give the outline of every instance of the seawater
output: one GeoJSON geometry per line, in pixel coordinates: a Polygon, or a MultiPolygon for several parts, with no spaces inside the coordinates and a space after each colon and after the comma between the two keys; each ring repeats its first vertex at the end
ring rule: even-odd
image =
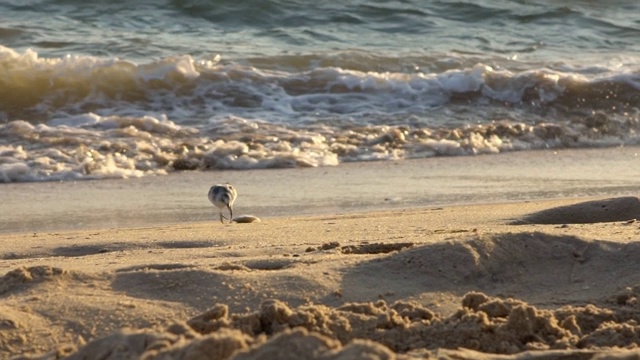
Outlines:
{"type": "Polygon", "coordinates": [[[8,0],[0,3],[0,181],[8,182],[138,177],[185,170],[274,168],[329,166],[352,161],[397,160],[438,156],[487,154],[532,149],[589,148],[640,145],[640,3],[636,1],[543,0],[483,1],[348,1],[341,3],[294,1],[146,1],[8,0]]]}

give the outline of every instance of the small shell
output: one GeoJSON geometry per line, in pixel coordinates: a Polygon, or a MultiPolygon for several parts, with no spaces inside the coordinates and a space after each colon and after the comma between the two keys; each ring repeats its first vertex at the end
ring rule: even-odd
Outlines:
{"type": "Polygon", "coordinates": [[[234,217],[233,220],[234,222],[239,223],[246,223],[261,222],[261,221],[258,217],[251,215],[239,215],[241,216],[234,217]]]}

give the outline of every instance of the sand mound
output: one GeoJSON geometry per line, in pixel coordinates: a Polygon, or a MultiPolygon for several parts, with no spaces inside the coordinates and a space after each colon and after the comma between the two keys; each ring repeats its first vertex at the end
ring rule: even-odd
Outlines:
{"type": "Polygon", "coordinates": [[[246,310],[247,306],[253,307],[258,305],[266,298],[277,296],[290,303],[297,305],[304,303],[306,296],[317,298],[332,291],[318,280],[297,273],[296,262],[286,259],[274,259],[272,260],[254,260],[235,265],[226,263],[209,268],[154,267],[150,265],[140,269],[133,268],[117,272],[110,286],[114,290],[131,298],[153,301],[167,301],[201,310],[210,307],[212,303],[219,302],[228,303],[234,311],[246,310]]]}
{"type": "Polygon", "coordinates": [[[636,197],[621,197],[608,199],[583,202],[576,204],[548,209],[527,215],[521,219],[515,220],[510,223],[514,225],[535,224],[583,224],[605,222],[625,221],[640,218],[640,199],[636,197]]]}
{"type": "MultiPolygon", "coordinates": [[[[614,309],[605,309],[592,306],[562,308],[554,311],[539,309],[520,300],[489,297],[481,293],[474,292],[464,295],[459,311],[447,318],[442,318],[416,303],[401,301],[389,304],[383,301],[372,303],[352,303],[336,308],[319,305],[308,305],[292,308],[277,300],[265,301],[259,310],[250,313],[230,314],[226,305],[219,305],[183,324],[175,324],[163,332],[145,331],[122,331],[91,342],[66,358],[70,360],[91,358],[110,359],[138,358],[143,359],[179,359],[184,360],[209,359],[391,359],[434,355],[442,349],[468,349],[483,352],[482,356],[478,353],[466,350],[448,353],[453,358],[463,359],[492,358],[515,359],[520,357],[494,357],[486,353],[505,354],[516,354],[529,351],[523,358],[554,359],[566,358],[595,359],[601,351],[616,347],[620,349],[635,349],[640,341],[640,306],[636,303],[627,303],[614,309]],[[538,350],[557,350],[544,356],[534,356],[538,350]]],[[[633,353],[621,352],[619,357],[609,354],[607,358],[623,358],[633,353]]],[[[52,359],[52,354],[34,359],[52,359]]],[[[57,353],[69,353],[69,349],[61,349],[57,353]]],[[[632,289],[626,295],[637,295],[632,289]]]]}
{"type": "Polygon", "coordinates": [[[37,266],[33,267],[21,267],[7,273],[0,279],[0,295],[2,295],[12,291],[27,288],[43,282],[57,282],[72,279],[78,279],[86,277],[86,275],[75,272],[71,272],[60,268],[48,266],[37,266]]]}
{"type": "Polygon", "coordinates": [[[9,354],[32,353],[42,353],[56,344],[84,344],[85,340],[99,338],[125,326],[136,328],[151,328],[172,323],[176,314],[186,317],[184,310],[168,307],[166,302],[151,302],[129,298],[112,290],[110,274],[89,275],[78,271],[48,266],[35,266],[33,267],[20,267],[6,273],[0,280],[0,359],[9,358],[9,354]]]}
{"type": "Polygon", "coordinates": [[[640,283],[640,244],[587,240],[572,236],[559,236],[536,232],[532,233],[512,233],[493,235],[478,235],[470,239],[449,241],[415,247],[378,259],[362,263],[346,272],[342,282],[343,292],[346,297],[352,292],[365,293],[369,290],[369,296],[376,297],[382,288],[399,298],[414,297],[424,293],[446,292],[461,295],[469,291],[477,290],[496,295],[522,297],[527,301],[539,304],[560,305],[573,301],[591,302],[606,294],[640,283]]]}

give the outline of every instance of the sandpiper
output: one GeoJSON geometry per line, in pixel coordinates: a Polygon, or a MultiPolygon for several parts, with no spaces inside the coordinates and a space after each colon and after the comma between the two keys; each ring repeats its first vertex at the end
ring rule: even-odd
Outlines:
{"type": "Polygon", "coordinates": [[[233,204],[237,196],[237,192],[235,188],[228,183],[224,184],[217,184],[211,187],[208,193],[208,197],[211,203],[215,206],[220,209],[220,219],[221,223],[224,223],[223,219],[227,219],[222,213],[222,211],[225,207],[229,209],[230,214],[229,221],[231,223],[233,219],[233,209],[232,211],[233,204]]]}

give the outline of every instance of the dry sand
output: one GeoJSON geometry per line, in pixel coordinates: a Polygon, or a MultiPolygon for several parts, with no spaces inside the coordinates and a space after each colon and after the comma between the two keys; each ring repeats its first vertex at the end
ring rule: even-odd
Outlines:
{"type": "Polygon", "coordinates": [[[640,359],[640,302],[640,222],[640,202],[636,197],[638,152],[633,148],[517,153],[503,155],[390,162],[344,164],[336,168],[179,173],[157,178],[30,184],[2,184],[0,214],[0,358],[45,359],[399,359],[428,358],[455,359],[640,359]],[[263,222],[221,225],[205,196],[209,185],[228,180],[240,190],[235,213],[258,215],[263,222]]]}
{"type": "Polygon", "coordinates": [[[640,260],[640,222],[640,202],[634,196],[418,208],[387,211],[299,217],[267,218],[258,223],[221,225],[208,221],[156,227],[6,234],[1,236],[0,323],[0,357],[27,359],[406,359],[418,358],[469,359],[640,359],[640,260]]]}

